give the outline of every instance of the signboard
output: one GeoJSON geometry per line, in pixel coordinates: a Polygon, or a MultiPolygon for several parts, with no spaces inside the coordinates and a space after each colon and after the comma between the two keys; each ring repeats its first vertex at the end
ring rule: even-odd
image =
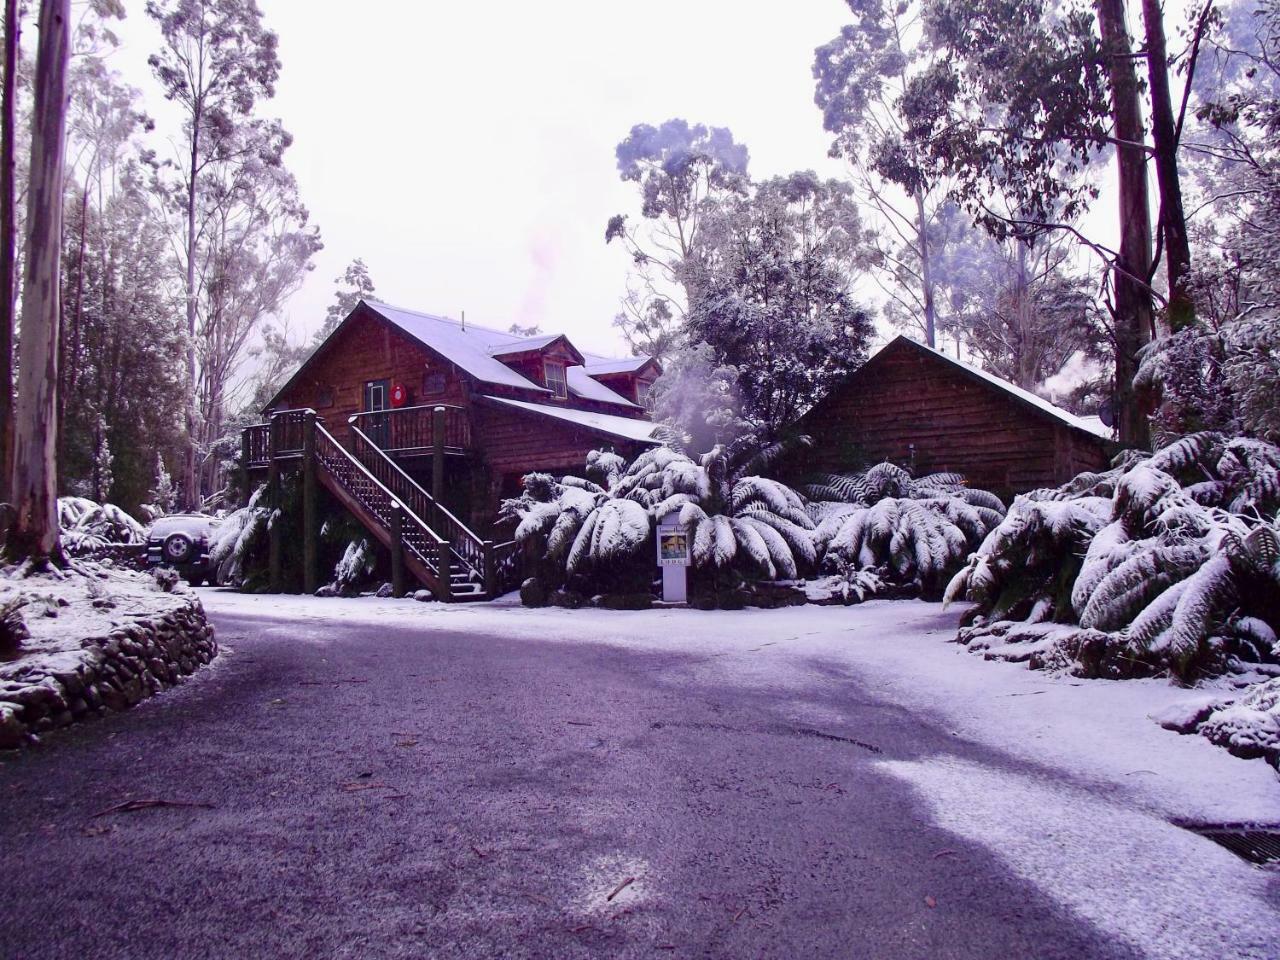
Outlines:
{"type": "Polygon", "coordinates": [[[660,527],[658,533],[658,561],[661,566],[665,567],[669,566],[686,567],[690,565],[690,552],[689,535],[683,528],[665,529],[660,527]]]}
{"type": "Polygon", "coordinates": [[[687,601],[687,569],[691,564],[691,537],[687,527],[679,523],[675,516],[668,516],[658,526],[656,540],[657,560],[662,572],[663,601],[671,603],[682,603],[687,601]]]}

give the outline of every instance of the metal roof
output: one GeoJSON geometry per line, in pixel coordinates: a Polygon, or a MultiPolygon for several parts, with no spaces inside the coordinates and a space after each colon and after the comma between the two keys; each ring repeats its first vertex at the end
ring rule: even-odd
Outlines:
{"type": "Polygon", "coordinates": [[[652,361],[652,357],[645,355],[622,358],[609,358],[591,354],[584,354],[586,372],[590,375],[598,375],[636,372],[652,361]]]}
{"type": "Polygon", "coordinates": [[[626,440],[656,444],[660,443],[652,434],[658,426],[651,422],[606,414],[521,401],[501,397],[487,396],[484,399],[562,421],[600,433],[626,440]]]}

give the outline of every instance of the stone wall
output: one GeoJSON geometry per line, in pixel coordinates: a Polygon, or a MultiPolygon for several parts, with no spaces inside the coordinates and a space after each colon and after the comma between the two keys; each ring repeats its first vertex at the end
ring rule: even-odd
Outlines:
{"type": "Polygon", "coordinates": [[[81,650],[59,655],[0,681],[0,749],[14,748],[31,741],[33,735],[68,725],[85,716],[123,710],[179,681],[216,657],[217,647],[213,628],[208,622],[198,598],[174,595],[172,608],[135,617],[104,635],[84,639],[81,650]]]}

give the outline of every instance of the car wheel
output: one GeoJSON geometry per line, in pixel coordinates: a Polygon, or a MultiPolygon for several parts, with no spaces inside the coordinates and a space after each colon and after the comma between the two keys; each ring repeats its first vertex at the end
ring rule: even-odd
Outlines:
{"type": "Polygon", "coordinates": [[[194,558],[194,542],[192,538],[182,533],[174,533],[165,539],[163,546],[163,552],[164,560],[170,564],[182,564],[194,558]]]}

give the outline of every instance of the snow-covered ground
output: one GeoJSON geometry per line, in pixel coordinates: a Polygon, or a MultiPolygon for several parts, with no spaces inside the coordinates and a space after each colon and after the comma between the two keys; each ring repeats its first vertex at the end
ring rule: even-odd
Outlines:
{"type": "Polygon", "coordinates": [[[1202,738],[1167,732],[1151,718],[1207,695],[1153,680],[1115,682],[1056,676],[978,657],[952,642],[960,612],[924,602],[875,601],[853,607],[810,607],[709,613],[679,609],[636,611],[526,609],[510,603],[450,606],[404,600],[296,598],[200,591],[209,614],[244,614],[285,619],[307,639],[323,645],[328,620],[533,639],[698,654],[678,668],[708,681],[761,687],[792,696],[798,718],[820,723],[812,696],[854,689],[933,720],[942,730],[992,750],[990,764],[946,755],[879,760],[881,770],[910,784],[948,830],[991,849],[1019,873],[1081,916],[1151,957],[1277,956],[1280,917],[1272,904],[1275,873],[1250,866],[1211,842],[1170,824],[1175,819],[1280,824],[1280,780],[1263,760],[1242,761],[1202,738]]]}
{"type": "Polygon", "coordinates": [[[21,612],[30,636],[22,641],[16,658],[0,664],[0,680],[27,673],[37,667],[43,671],[74,668],[83,656],[85,638],[105,636],[115,627],[138,618],[159,614],[190,602],[191,592],[180,580],[171,593],[160,589],[150,575],[123,569],[104,567],[90,561],[79,561],[75,568],[56,575],[42,574],[28,577],[0,576],[0,598],[19,595],[27,601],[21,612]]]}

